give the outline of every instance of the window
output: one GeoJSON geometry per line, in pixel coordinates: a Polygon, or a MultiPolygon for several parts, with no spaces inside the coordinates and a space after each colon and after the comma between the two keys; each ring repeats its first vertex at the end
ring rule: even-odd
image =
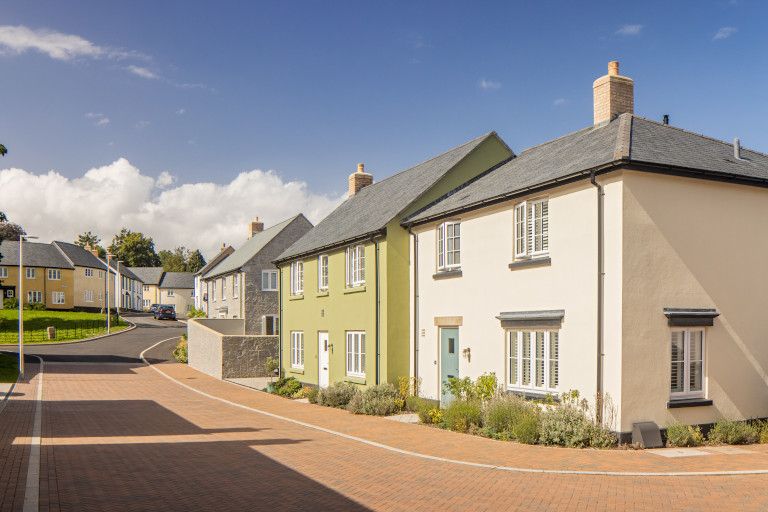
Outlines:
{"type": "Polygon", "coordinates": [[[304,332],[292,331],[291,334],[291,367],[304,369],[304,332]]]}
{"type": "Polygon", "coordinates": [[[291,295],[299,295],[303,294],[303,262],[300,261],[291,263],[291,295]]]}
{"type": "Polygon", "coordinates": [[[515,258],[534,258],[548,254],[548,199],[538,199],[540,200],[522,202],[515,206],[515,224],[514,228],[515,240],[515,258]]]}
{"type": "Polygon", "coordinates": [[[448,270],[460,267],[460,222],[446,222],[439,225],[437,229],[437,254],[438,270],[448,270]]]}
{"type": "Polygon", "coordinates": [[[174,290],[170,289],[169,289],[167,293],[168,298],[169,297],[173,297],[174,295],[174,290]]]}
{"type": "Polygon", "coordinates": [[[267,315],[262,317],[262,335],[279,335],[279,320],[278,316],[274,315],[267,315]]]}
{"type": "Polygon", "coordinates": [[[557,389],[559,381],[559,331],[507,331],[507,357],[508,361],[507,374],[508,388],[530,388],[547,391],[557,389]]]}
{"type": "Polygon", "coordinates": [[[365,332],[357,331],[351,331],[346,333],[346,375],[356,377],[365,378],[365,332]]]}
{"type": "Polygon", "coordinates": [[[226,277],[223,277],[221,281],[221,299],[224,300],[226,299],[225,288],[226,290],[226,277]]]}
{"type": "Polygon", "coordinates": [[[143,287],[143,291],[145,292],[149,292],[150,290],[150,289],[149,285],[144,285],[143,287]]]}
{"type": "Polygon", "coordinates": [[[215,280],[211,282],[212,289],[212,293],[211,296],[213,301],[216,301],[216,282],[215,280]]]}
{"type": "Polygon", "coordinates": [[[143,299],[142,301],[143,307],[147,307],[150,306],[150,300],[148,299],[143,299]]]}
{"type": "Polygon", "coordinates": [[[99,273],[99,278],[102,278],[103,276],[103,271],[100,270],[99,273]]]}
{"type": "Polygon", "coordinates": [[[324,291],[328,290],[328,255],[322,255],[318,257],[318,290],[324,291]]]}
{"type": "Polygon", "coordinates": [[[704,391],[704,364],[704,330],[699,328],[689,328],[687,329],[676,329],[671,332],[671,356],[670,393],[672,398],[704,397],[704,391]]]}
{"type": "MultiPolygon", "coordinates": [[[[262,271],[262,280],[261,291],[278,291],[278,271],[269,271],[262,271]]],[[[293,272],[293,263],[291,266],[293,272]]]]}
{"type": "Polygon", "coordinates": [[[90,269],[86,268],[85,271],[85,276],[88,277],[93,277],[93,269],[90,269]]]}
{"type": "Polygon", "coordinates": [[[99,301],[102,301],[103,299],[103,292],[100,291],[99,294],[99,301]]]}
{"type": "Polygon", "coordinates": [[[34,268],[26,268],[26,278],[29,279],[35,279],[36,277],[36,269],[34,268]]]}
{"type": "Polygon", "coordinates": [[[238,298],[239,290],[239,274],[235,274],[233,277],[233,283],[232,288],[233,294],[233,298],[238,298]]]}
{"type": "Polygon", "coordinates": [[[7,278],[8,276],[7,267],[0,267],[0,278],[7,278]]]}
{"type": "Polygon", "coordinates": [[[10,298],[14,296],[14,291],[11,289],[7,289],[6,292],[6,297],[10,298]]]}
{"type": "Polygon", "coordinates": [[[27,301],[31,303],[41,303],[42,301],[42,292],[38,291],[29,291],[28,294],[27,301]]]}
{"type": "Polygon", "coordinates": [[[93,291],[91,290],[85,290],[84,293],[84,302],[93,302],[93,291]]]}
{"type": "Polygon", "coordinates": [[[346,285],[349,287],[361,286],[365,284],[365,247],[362,245],[356,245],[356,246],[346,248],[346,285]]]}

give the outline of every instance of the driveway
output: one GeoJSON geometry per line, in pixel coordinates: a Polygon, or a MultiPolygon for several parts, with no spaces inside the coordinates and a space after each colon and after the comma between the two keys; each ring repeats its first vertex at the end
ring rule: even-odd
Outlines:
{"type": "Polygon", "coordinates": [[[42,374],[34,363],[0,417],[0,490],[3,494],[1,510],[20,510],[25,498],[39,496],[39,510],[305,510],[767,510],[768,502],[768,454],[763,446],[747,447],[745,452],[668,459],[649,452],[576,450],[514,445],[371,417],[353,416],[343,411],[289,401],[211,378],[168,359],[175,340],[156,343],[180,331],[169,326],[143,327],[113,338],[124,351],[118,356],[138,360],[140,351],[157,344],[144,355],[151,364],[110,360],[104,350],[94,352],[75,345],[56,347],[79,352],[47,354],[42,374]],[[35,416],[40,426],[39,477],[28,469],[34,466],[35,416]],[[39,388],[42,399],[39,415],[35,413],[39,388]],[[672,476],[667,473],[690,473],[694,476],[672,476]],[[751,469],[751,474],[726,474],[751,469]]]}

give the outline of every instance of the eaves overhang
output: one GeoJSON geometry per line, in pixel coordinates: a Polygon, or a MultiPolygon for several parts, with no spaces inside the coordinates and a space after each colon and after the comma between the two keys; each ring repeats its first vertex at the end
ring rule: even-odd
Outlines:
{"type": "Polygon", "coordinates": [[[328,251],[346,246],[357,242],[369,240],[375,238],[386,237],[387,231],[386,227],[384,227],[373,231],[330,244],[299,253],[283,258],[278,259],[271,261],[274,265],[279,266],[286,262],[301,259],[307,257],[307,256],[318,255],[328,251]]]}

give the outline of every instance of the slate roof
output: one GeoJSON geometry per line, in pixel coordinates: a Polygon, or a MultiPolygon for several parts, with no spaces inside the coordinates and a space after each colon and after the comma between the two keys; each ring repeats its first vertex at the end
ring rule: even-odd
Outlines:
{"type": "MultiPolygon", "coordinates": [[[[124,264],[120,264],[119,271],[121,275],[137,281],[143,282],[140,277],[135,274],[124,264]]],[[[110,260],[109,263],[109,267],[116,270],[116,260],[110,260]]],[[[104,260],[101,260],[103,265],[105,265],[104,260]]],[[[105,266],[102,268],[106,268],[105,266]]]]}
{"type": "Polygon", "coordinates": [[[208,272],[221,262],[225,258],[232,254],[235,250],[232,246],[228,246],[222,249],[212,260],[208,262],[205,266],[195,273],[195,276],[199,276],[203,275],[208,272]]]}
{"type": "Polygon", "coordinates": [[[244,265],[259,252],[286,227],[299,217],[303,217],[302,213],[297,215],[255,234],[241,246],[212,269],[202,276],[203,279],[208,279],[239,270],[244,265]]]}
{"type": "Polygon", "coordinates": [[[163,289],[170,288],[177,288],[194,289],[194,274],[190,272],[165,272],[158,287],[163,289]]]}
{"type": "Polygon", "coordinates": [[[349,198],[278,257],[275,261],[285,260],[334,246],[378,232],[415,201],[481,144],[492,137],[499,138],[495,132],[491,132],[408,169],[365,187],[349,198]]]}
{"type": "Polygon", "coordinates": [[[137,276],[138,276],[145,285],[159,285],[163,277],[163,267],[127,267],[137,276]]]}
{"type": "MultiPolygon", "coordinates": [[[[51,244],[28,242],[24,242],[23,249],[23,259],[24,267],[35,267],[69,269],[74,269],[73,265],[69,262],[55,246],[51,244]]],[[[0,254],[2,254],[2,260],[0,260],[0,265],[5,266],[19,266],[19,241],[3,241],[0,245],[0,254]]]]}
{"type": "Polygon", "coordinates": [[[89,251],[77,245],[65,242],[57,241],[53,241],[53,245],[59,248],[70,261],[76,266],[100,269],[105,269],[103,262],[96,256],[89,251]]]}
{"type": "Polygon", "coordinates": [[[489,203],[524,194],[529,190],[588,173],[592,170],[618,165],[635,164],[670,168],[683,172],[689,171],[721,178],[738,178],[768,183],[768,155],[741,148],[741,161],[733,157],[733,144],[717,140],[630,114],[623,114],[604,125],[593,126],[523,151],[510,161],[454,190],[404,220],[403,225],[417,224],[489,203]]]}

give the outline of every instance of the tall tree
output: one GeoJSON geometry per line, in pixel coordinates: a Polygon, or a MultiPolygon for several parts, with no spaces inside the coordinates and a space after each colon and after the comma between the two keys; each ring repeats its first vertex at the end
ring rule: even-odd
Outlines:
{"type": "Polygon", "coordinates": [[[175,249],[173,251],[163,250],[157,253],[164,271],[169,272],[184,272],[186,267],[187,253],[190,252],[182,246],[175,249]]]}
{"type": "Polygon", "coordinates": [[[154,243],[151,237],[146,237],[141,233],[128,230],[123,228],[119,234],[115,236],[108,250],[128,266],[145,267],[158,266],[160,263],[159,257],[155,252],[154,243]]]}
{"type": "Polygon", "coordinates": [[[7,221],[0,222],[0,240],[19,241],[21,235],[26,235],[25,231],[20,225],[6,220],[7,221]]]}
{"type": "Polygon", "coordinates": [[[0,144],[0,156],[5,156],[5,155],[7,152],[7,150],[4,145],[0,144]]]}
{"type": "Polygon", "coordinates": [[[123,227],[120,232],[113,237],[113,241],[107,248],[110,253],[116,255],[120,252],[122,245],[127,237],[133,232],[124,227],[123,227]]]}
{"type": "Polygon", "coordinates": [[[73,243],[76,245],[84,248],[90,246],[94,248],[97,247],[101,240],[97,235],[91,233],[91,231],[87,231],[80,235],[78,235],[78,239],[73,243]]]}
{"type": "Polygon", "coordinates": [[[201,269],[206,265],[206,262],[199,250],[195,250],[195,251],[191,253],[187,259],[186,264],[186,271],[188,272],[195,273],[201,269]]]}

